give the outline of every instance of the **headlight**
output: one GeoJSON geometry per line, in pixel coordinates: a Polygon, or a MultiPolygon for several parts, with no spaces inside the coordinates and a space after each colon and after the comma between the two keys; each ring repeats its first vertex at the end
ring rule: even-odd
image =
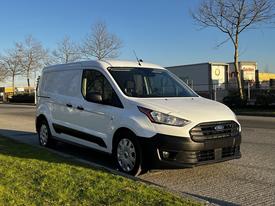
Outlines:
{"type": "Polygon", "coordinates": [[[138,106],[139,111],[145,114],[151,121],[152,122],[160,124],[164,124],[174,126],[184,126],[190,123],[190,121],[183,119],[170,115],[166,114],[156,111],[151,110],[146,108],[140,107],[138,106]]]}

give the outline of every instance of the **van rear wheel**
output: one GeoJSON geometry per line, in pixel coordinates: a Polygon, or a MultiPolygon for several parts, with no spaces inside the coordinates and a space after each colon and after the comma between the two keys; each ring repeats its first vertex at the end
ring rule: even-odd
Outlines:
{"type": "Polygon", "coordinates": [[[48,124],[46,120],[42,120],[40,124],[39,130],[38,132],[39,144],[44,147],[48,147],[54,145],[55,142],[53,138],[52,137],[48,124]]]}
{"type": "Polygon", "coordinates": [[[140,174],[142,170],[142,156],[140,147],[136,139],[129,134],[130,133],[126,133],[121,135],[117,140],[114,146],[114,156],[117,167],[119,170],[130,175],[132,175],[136,176],[140,174]]]}

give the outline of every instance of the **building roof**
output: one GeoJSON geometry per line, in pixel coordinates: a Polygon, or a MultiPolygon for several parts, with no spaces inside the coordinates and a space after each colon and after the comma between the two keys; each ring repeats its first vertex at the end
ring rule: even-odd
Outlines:
{"type": "Polygon", "coordinates": [[[204,64],[211,65],[218,65],[227,66],[228,64],[229,63],[215,62],[205,62],[201,63],[189,64],[183,65],[179,65],[166,67],[166,68],[179,67],[189,66],[204,65],[204,64]]]}

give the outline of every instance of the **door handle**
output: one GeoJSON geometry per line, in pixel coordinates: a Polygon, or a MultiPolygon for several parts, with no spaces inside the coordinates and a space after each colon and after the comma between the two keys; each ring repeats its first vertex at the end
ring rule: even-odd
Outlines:
{"type": "Polygon", "coordinates": [[[77,106],[77,109],[79,110],[83,110],[85,109],[81,106],[77,106]]]}
{"type": "Polygon", "coordinates": [[[72,106],[72,104],[66,104],[66,106],[71,108],[72,106]]]}

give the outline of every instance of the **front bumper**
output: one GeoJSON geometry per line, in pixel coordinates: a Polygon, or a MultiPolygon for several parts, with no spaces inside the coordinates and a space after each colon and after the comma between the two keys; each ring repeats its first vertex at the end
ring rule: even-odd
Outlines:
{"type": "Polygon", "coordinates": [[[238,136],[217,139],[207,140],[203,142],[196,142],[192,141],[190,137],[180,137],[158,134],[151,138],[141,138],[141,141],[140,141],[143,154],[143,158],[148,166],[165,167],[179,168],[180,167],[191,167],[199,165],[212,163],[224,161],[233,159],[237,159],[241,157],[240,147],[241,141],[241,135],[236,135],[238,136]]]}

